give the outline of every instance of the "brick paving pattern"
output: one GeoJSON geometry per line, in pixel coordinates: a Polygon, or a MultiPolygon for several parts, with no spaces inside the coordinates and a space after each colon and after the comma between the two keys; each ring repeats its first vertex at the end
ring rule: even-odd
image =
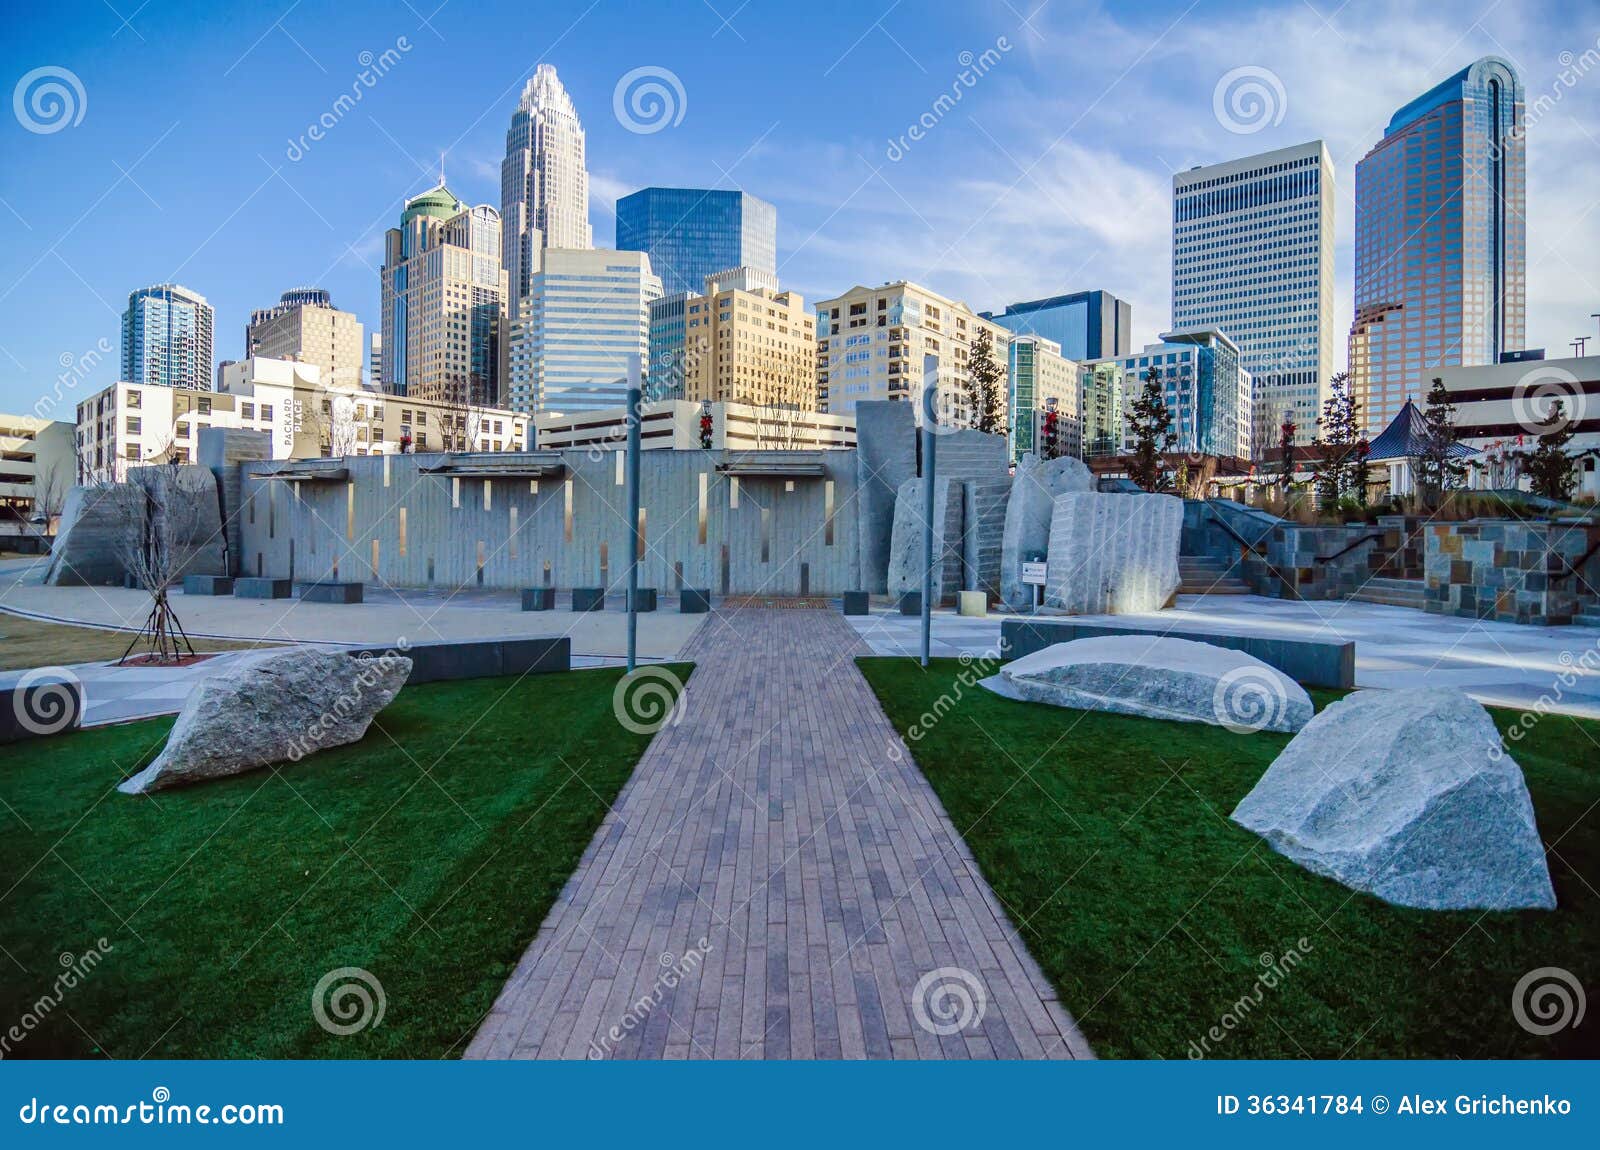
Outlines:
{"type": "Polygon", "coordinates": [[[708,619],[684,653],[697,664],[677,723],[660,730],[465,1054],[477,1058],[1090,1058],[1089,1049],[1025,948],[950,821],[852,661],[868,651],[837,612],[721,609],[708,619]],[[975,975],[986,1005],[981,1017],[955,1033],[935,1033],[962,1019],[959,995],[925,994],[924,1027],[913,1000],[920,980],[945,967],[975,975]],[[673,976],[703,938],[710,947],[681,978],[673,976]]]}

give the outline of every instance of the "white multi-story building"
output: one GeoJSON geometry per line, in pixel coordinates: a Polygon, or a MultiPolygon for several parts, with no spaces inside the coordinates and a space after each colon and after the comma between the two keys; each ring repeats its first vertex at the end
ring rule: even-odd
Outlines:
{"type": "Polygon", "coordinates": [[[254,358],[225,366],[218,390],[157,387],[119,382],[84,400],[78,407],[78,481],[124,480],[129,467],[171,462],[188,463],[197,459],[200,432],[207,427],[254,430],[268,434],[272,458],[283,459],[436,451],[519,451],[528,447],[529,420],[499,408],[455,405],[377,393],[346,383],[325,382],[316,365],[285,360],[254,358]]]}
{"type": "Polygon", "coordinates": [[[532,290],[532,277],[539,270],[542,248],[592,248],[592,233],[589,221],[585,134],[572,101],[552,65],[540,64],[524,89],[507,133],[506,152],[501,171],[501,214],[503,222],[503,262],[508,278],[511,315],[532,290]]]}
{"type": "MultiPolygon", "coordinates": [[[[969,361],[970,344],[985,329],[992,335],[994,361],[1005,375],[1010,334],[1005,328],[972,312],[967,306],[905,280],[871,288],[856,286],[840,297],[820,302],[816,309],[819,409],[834,413],[850,413],[861,400],[920,401],[924,384],[924,355],[937,356],[937,408],[940,421],[950,426],[969,426],[972,422],[969,361]]],[[[1003,377],[997,384],[1004,395],[1009,384],[1003,377]]],[[[921,403],[917,402],[917,422],[921,422],[921,403]]]]}
{"type": "Polygon", "coordinates": [[[1243,369],[1238,348],[1222,333],[1209,330],[1163,333],[1161,341],[1131,355],[1086,363],[1088,378],[1098,381],[1120,375],[1123,450],[1133,447],[1126,420],[1143,389],[1148,372],[1155,370],[1172,423],[1175,451],[1243,460],[1251,459],[1252,435],[1252,377],[1243,369]],[[1117,370],[1109,375],[1100,369],[1108,364],[1117,370]]]}
{"type": "Polygon", "coordinates": [[[1324,142],[1317,141],[1182,172],[1174,177],[1172,284],[1173,326],[1180,331],[1208,329],[1224,333],[1239,349],[1243,367],[1253,380],[1254,440],[1262,450],[1275,449],[1284,416],[1294,418],[1297,443],[1309,443],[1327,391],[1333,363],[1334,217],[1334,170],[1324,142]]]}
{"type": "Polygon", "coordinates": [[[41,541],[52,532],[52,520],[60,514],[67,493],[76,482],[74,427],[69,423],[30,416],[0,414],[0,550],[42,548],[41,541]]]}
{"type": "Polygon", "coordinates": [[[1046,415],[1053,412],[1056,420],[1054,449],[1057,455],[1082,456],[1081,394],[1083,369],[1079,363],[1062,357],[1060,344],[1038,335],[1019,335],[1013,337],[1009,345],[1007,423],[1009,434],[1009,452],[1013,461],[1019,461],[1027,453],[1043,454],[1045,445],[1041,441],[1040,429],[1046,415]]]}
{"type": "Polygon", "coordinates": [[[512,327],[509,406],[516,412],[569,414],[612,407],[625,402],[629,356],[638,355],[643,361],[649,354],[650,304],[662,296],[661,285],[645,253],[613,250],[548,248],[512,327]]]}
{"type": "MultiPolygon", "coordinates": [[[[681,450],[808,450],[847,449],[856,447],[855,417],[726,402],[671,400],[642,404],[640,422],[641,447],[645,449],[671,448],[681,450]]],[[[536,447],[540,450],[595,448],[619,451],[627,445],[626,406],[617,407],[568,415],[542,415],[535,418],[536,447]]]]}

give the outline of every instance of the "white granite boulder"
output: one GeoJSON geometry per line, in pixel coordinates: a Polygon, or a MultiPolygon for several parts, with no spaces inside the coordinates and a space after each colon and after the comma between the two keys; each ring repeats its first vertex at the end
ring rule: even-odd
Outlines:
{"type": "Polygon", "coordinates": [[[1054,501],[1059,494],[1096,492],[1096,480],[1086,465],[1076,458],[1062,457],[1042,462],[1034,453],[1026,453],[1018,464],[1006,506],[1001,549],[1001,595],[1006,604],[1016,610],[1024,610],[1033,604],[1033,588],[1021,582],[1021,563],[1029,553],[1047,553],[1049,544],[1054,501]]]}
{"type": "Polygon", "coordinates": [[[251,657],[225,672],[202,681],[191,692],[160,755],[149,767],[125,780],[118,790],[134,794],[238,774],[275,763],[296,761],[319,750],[362,739],[373,717],[393,700],[411,672],[411,659],[393,653],[369,660],[344,652],[295,648],[251,657]]]}
{"type": "Polygon", "coordinates": [[[1395,904],[1437,910],[1555,908],[1555,898],[1530,798],[1520,768],[1508,754],[1486,709],[1454,689],[1426,688],[1394,691],[1362,690],[1326,708],[1291,741],[1231,816],[1236,823],[1261,835],[1274,849],[1313,872],[1395,904]]]}
{"type": "Polygon", "coordinates": [[[1045,603],[1069,614],[1146,613],[1161,610],[1176,593],[1180,580],[1178,560],[1183,509],[1181,499],[1164,494],[1096,493],[1066,493],[1055,498],[1052,510],[1045,603]]]}
{"type": "Polygon", "coordinates": [[[1067,707],[1217,725],[1239,732],[1267,730],[1293,733],[1310,721],[1315,710],[1303,687],[1276,669],[1247,653],[1186,639],[1138,634],[1086,638],[1055,644],[1003,665],[998,674],[980,681],[983,686],[1006,697],[1067,707]]]}

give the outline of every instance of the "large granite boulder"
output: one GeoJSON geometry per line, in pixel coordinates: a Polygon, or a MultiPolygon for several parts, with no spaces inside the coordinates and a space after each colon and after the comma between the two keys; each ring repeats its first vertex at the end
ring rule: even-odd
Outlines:
{"type": "Polygon", "coordinates": [[[1309,723],[1315,710],[1305,690],[1281,672],[1249,654],[1196,641],[1162,636],[1132,634],[1086,638],[1055,644],[1001,666],[998,674],[980,681],[983,686],[1005,697],[1060,706],[1224,726],[1236,732],[1267,730],[1293,733],[1309,723]]]}
{"type": "Polygon", "coordinates": [[[1033,604],[1033,588],[1021,582],[1021,564],[1030,553],[1046,554],[1048,550],[1054,501],[1061,494],[1096,492],[1096,481],[1089,469],[1078,459],[1066,456],[1042,462],[1035,453],[1026,453],[1018,464],[1006,506],[1001,547],[1001,598],[1013,610],[1025,610],[1033,604]]]}
{"type": "Polygon", "coordinates": [[[362,739],[373,717],[393,700],[411,672],[411,659],[394,653],[367,659],[348,653],[298,648],[249,657],[224,673],[202,681],[191,692],[160,755],[149,767],[125,780],[118,789],[132,795],[232,775],[280,762],[294,761],[322,749],[362,739]]]}
{"type": "Polygon", "coordinates": [[[1055,497],[1051,518],[1045,603],[1069,614],[1144,613],[1162,610],[1176,592],[1180,581],[1178,561],[1183,509],[1182,500],[1169,494],[1069,493],[1055,497]]]}
{"type": "MultiPolygon", "coordinates": [[[[893,598],[908,592],[921,592],[923,584],[924,479],[914,477],[901,484],[897,494],[888,570],[888,592],[893,598]]],[[[963,568],[963,519],[964,499],[963,484],[958,480],[936,479],[933,530],[935,605],[953,599],[961,587],[963,568]]]]}
{"type": "Polygon", "coordinates": [[[1505,910],[1555,907],[1555,898],[1529,795],[1520,768],[1505,752],[1493,721],[1481,705],[1453,689],[1359,691],[1327,707],[1291,741],[1233,813],[1233,821],[1263,836],[1274,849],[1313,872],[1396,904],[1419,908],[1505,910]]]}

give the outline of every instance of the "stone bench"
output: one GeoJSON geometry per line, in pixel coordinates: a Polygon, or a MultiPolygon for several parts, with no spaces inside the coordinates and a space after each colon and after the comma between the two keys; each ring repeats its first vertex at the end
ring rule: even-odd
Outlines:
{"type": "Polygon", "coordinates": [[[455,641],[412,644],[405,649],[377,647],[352,648],[351,653],[359,657],[380,658],[386,654],[403,655],[413,661],[406,686],[431,682],[516,675],[565,672],[571,669],[571,641],[564,637],[455,641]]]}
{"type": "Polygon", "coordinates": [[[865,591],[845,591],[842,596],[842,613],[847,616],[864,616],[869,614],[869,594],[865,591]]]}
{"type": "Polygon", "coordinates": [[[653,612],[657,610],[657,590],[653,588],[637,588],[635,609],[638,613],[653,612]]]}
{"type": "Polygon", "coordinates": [[[605,588],[578,588],[574,587],[571,592],[571,610],[575,612],[600,611],[604,609],[605,603],[605,588]]]}
{"type": "Polygon", "coordinates": [[[293,592],[292,580],[264,577],[240,577],[233,581],[233,595],[237,598],[266,599],[289,599],[293,592]]]}
{"type": "Polygon", "coordinates": [[[908,616],[920,616],[922,609],[922,597],[921,592],[904,592],[899,599],[899,610],[901,615],[908,616]]]}
{"type": "Polygon", "coordinates": [[[234,594],[234,581],[231,577],[210,575],[186,575],[183,580],[183,591],[186,596],[225,596],[234,594]]]}
{"type": "Polygon", "coordinates": [[[319,581],[300,584],[299,597],[302,601],[347,604],[358,604],[364,602],[364,584],[359,582],[331,582],[319,581]]]}
{"type": "Polygon", "coordinates": [[[82,686],[74,676],[41,672],[25,686],[21,685],[30,673],[24,673],[12,687],[0,688],[0,745],[76,730],[81,724],[84,700],[82,686]]]}
{"type": "Polygon", "coordinates": [[[1036,619],[1005,619],[1002,624],[1002,648],[1010,659],[1020,658],[1057,643],[1098,636],[1141,634],[1194,640],[1250,654],[1306,686],[1351,689],[1355,686],[1355,645],[1353,641],[1272,637],[1209,630],[1204,628],[1143,622],[1081,622],[1070,618],[1036,619]]]}

